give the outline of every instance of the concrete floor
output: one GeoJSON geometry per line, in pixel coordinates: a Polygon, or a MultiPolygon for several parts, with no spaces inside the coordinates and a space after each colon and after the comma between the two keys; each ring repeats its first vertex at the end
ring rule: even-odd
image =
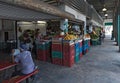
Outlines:
{"type": "MultiPolygon", "coordinates": [[[[114,42],[109,39],[105,39],[104,43],[101,45],[91,47],[91,48],[88,53],[81,58],[81,60],[72,67],[71,68],[62,66],[56,65],[50,63],[38,61],[35,61],[38,66],[40,70],[40,71],[36,76],[35,80],[29,83],[120,83],[120,53],[118,51],[118,46],[115,46],[115,42],[114,42]]],[[[12,68],[6,73],[10,73],[9,75],[13,72],[13,68],[12,68]]]]}
{"type": "Polygon", "coordinates": [[[72,67],[70,68],[56,65],[44,62],[37,61],[37,65],[39,66],[40,70],[39,74],[36,76],[36,80],[32,83],[120,83],[120,53],[116,51],[118,51],[118,47],[116,45],[115,47],[115,42],[114,42],[109,39],[105,39],[104,43],[101,45],[91,47],[90,52],[83,56],[79,62],[72,67]]]}

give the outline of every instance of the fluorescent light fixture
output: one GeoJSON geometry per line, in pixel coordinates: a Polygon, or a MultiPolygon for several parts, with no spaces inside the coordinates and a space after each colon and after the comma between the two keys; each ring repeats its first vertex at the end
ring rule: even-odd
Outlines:
{"type": "Polygon", "coordinates": [[[106,18],[108,15],[109,14],[105,14],[106,18]]]}
{"type": "Polygon", "coordinates": [[[45,24],[47,22],[45,21],[37,21],[37,23],[45,24]]]}
{"type": "Polygon", "coordinates": [[[103,8],[102,11],[107,11],[107,9],[105,8],[103,8]]]}

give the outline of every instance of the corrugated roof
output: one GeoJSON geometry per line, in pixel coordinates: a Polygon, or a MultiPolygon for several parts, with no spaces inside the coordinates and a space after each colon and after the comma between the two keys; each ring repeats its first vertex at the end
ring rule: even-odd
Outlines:
{"type": "Polygon", "coordinates": [[[42,20],[55,19],[59,19],[60,17],[48,14],[41,12],[34,11],[32,10],[19,7],[11,5],[1,2],[0,3],[0,18],[8,19],[17,20],[27,20],[31,21],[38,20],[42,20]]]}

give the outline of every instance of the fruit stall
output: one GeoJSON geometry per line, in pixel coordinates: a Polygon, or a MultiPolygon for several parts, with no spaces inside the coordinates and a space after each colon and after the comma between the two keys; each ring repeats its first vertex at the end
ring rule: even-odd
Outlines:
{"type": "Polygon", "coordinates": [[[88,51],[90,47],[90,36],[86,35],[85,38],[86,39],[83,39],[78,36],[72,34],[68,34],[68,33],[63,36],[60,35],[52,38],[53,39],[45,40],[40,41],[38,45],[37,46],[37,59],[41,61],[45,61],[50,62],[53,64],[60,65],[64,66],[71,67],[76,63],[79,62],[83,55],[85,55],[88,51]]]}

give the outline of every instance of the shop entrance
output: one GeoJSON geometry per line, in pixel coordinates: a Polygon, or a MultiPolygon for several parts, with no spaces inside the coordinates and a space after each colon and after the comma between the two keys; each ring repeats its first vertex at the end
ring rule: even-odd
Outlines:
{"type": "Polygon", "coordinates": [[[9,33],[8,32],[4,32],[4,39],[6,43],[9,38],[9,33]]]}

